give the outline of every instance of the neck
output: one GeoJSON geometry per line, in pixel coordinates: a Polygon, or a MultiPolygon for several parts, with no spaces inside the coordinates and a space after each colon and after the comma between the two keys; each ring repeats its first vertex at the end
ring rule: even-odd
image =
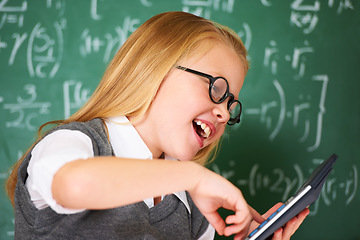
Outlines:
{"type": "MultiPolygon", "coordinates": [[[[146,120],[146,116],[140,120],[133,123],[132,121],[132,124],[144,142],[151,152],[153,156],[154,159],[164,159],[165,154],[164,153],[164,152],[157,148],[155,142],[156,144],[156,140],[155,135],[151,130],[152,129],[149,125],[146,120]]],[[[134,117],[132,117],[128,117],[130,123],[133,118],[134,117]]]]}

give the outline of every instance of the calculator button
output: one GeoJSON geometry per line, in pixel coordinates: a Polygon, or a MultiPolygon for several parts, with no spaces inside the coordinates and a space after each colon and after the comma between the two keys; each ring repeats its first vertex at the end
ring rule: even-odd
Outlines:
{"type": "Polygon", "coordinates": [[[268,221],[268,220],[269,219],[265,220],[262,224],[258,226],[258,228],[262,228],[268,221]]]}
{"type": "Polygon", "coordinates": [[[276,212],[271,215],[270,216],[268,219],[269,220],[273,218],[278,212],[277,210],[276,212]]]}
{"type": "Polygon", "coordinates": [[[275,212],[278,212],[282,210],[286,205],[284,204],[275,212]]]}
{"type": "Polygon", "coordinates": [[[252,237],[259,229],[258,228],[256,229],[249,234],[249,237],[252,237]]]}

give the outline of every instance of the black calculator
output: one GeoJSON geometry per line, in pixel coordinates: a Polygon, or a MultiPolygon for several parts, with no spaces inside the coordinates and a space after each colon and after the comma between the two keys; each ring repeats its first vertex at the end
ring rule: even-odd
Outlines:
{"type": "Polygon", "coordinates": [[[332,169],[333,164],[334,164],[338,157],[336,154],[332,154],[328,159],[320,164],[311,175],[305,182],[299,190],[282,205],[278,209],[253,231],[244,239],[247,240],[263,240],[270,236],[278,229],[284,225],[290,220],[304,209],[309,206],[317,200],[320,194],[321,190],[328,175],[332,169]]]}

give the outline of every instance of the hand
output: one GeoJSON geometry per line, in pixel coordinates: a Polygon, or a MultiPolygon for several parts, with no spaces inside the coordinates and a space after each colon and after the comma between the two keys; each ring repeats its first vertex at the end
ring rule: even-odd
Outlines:
{"type": "Polygon", "coordinates": [[[253,219],[259,222],[265,220],[258,213],[247,204],[240,190],[227,180],[219,175],[205,168],[199,182],[193,189],[188,190],[194,202],[203,215],[206,217],[209,222],[215,229],[219,235],[229,236],[236,233],[235,239],[242,239],[247,235],[251,222],[253,219]],[[234,215],[229,215],[224,221],[216,210],[220,208],[223,208],[234,211],[234,215]]]}
{"type": "MultiPolygon", "coordinates": [[[[275,231],[272,240],[290,240],[290,238],[296,231],[309,213],[310,212],[308,208],[306,208],[296,216],[286,223],[285,227],[279,229],[275,231]]],[[[275,205],[264,214],[262,215],[265,219],[267,218],[279,208],[282,204],[283,203],[278,203],[275,205]]],[[[251,225],[250,230],[251,231],[258,227],[259,223],[262,223],[260,222],[256,223],[254,220],[251,225]]]]}

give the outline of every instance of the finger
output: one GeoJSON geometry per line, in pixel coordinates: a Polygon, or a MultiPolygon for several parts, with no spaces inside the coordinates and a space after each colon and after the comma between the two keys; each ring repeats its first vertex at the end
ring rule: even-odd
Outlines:
{"type": "Polygon", "coordinates": [[[281,228],[275,231],[273,236],[272,240],[290,240],[290,238],[296,231],[309,213],[310,212],[309,209],[306,208],[295,217],[286,223],[285,228],[281,228]]]}
{"type": "Polygon", "coordinates": [[[245,214],[242,212],[236,212],[235,215],[231,215],[226,218],[226,223],[230,225],[225,228],[224,235],[229,236],[236,233],[243,232],[243,234],[247,234],[252,218],[250,214],[245,214]]]}
{"type": "Polygon", "coordinates": [[[246,214],[244,211],[241,211],[237,212],[233,215],[231,215],[227,216],[225,220],[226,224],[236,224],[249,223],[249,225],[252,219],[252,218],[250,214],[246,214]]]}
{"type": "Polygon", "coordinates": [[[254,220],[259,223],[263,223],[261,222],[265,221],[265,218],[264,218],[254,209],[249,205],[248,206],[248,207],[250,211],[250,213],[253,219],[254,220]]]}
{"type": "Polygon", "coordinates": [[[244,234],[238,233],[240,234],[236,234],[234,237],[234,240],[243,240],[246,236],[248,234],[244,234]]]}
{"type": "Polygon", "coordinates": [[[266,219],[277,210],[284,204],[282,203],[278,203],[276,204],[271,208],[264,214],[261,216],[266,219]]]}
{"type": "Polygon", "coordinates": [[[247,232],[239,232],[241,233],[237,233],[234,238],[234,240],[240,240],[244,239],[247,235],[247,232]]]}
{"type": "Polygon", "coordinates": [[[299,227],[300,225],[305,219],[309,214],[310,212],[311,211],[307,208],[306,207],[303,211],[298,214],[298,219],[301,220],[297,223],[299,223],[299,227]]]}
{"type": "Polygon", "coordinates": [[[297,217],[292,218],[290,221],[289,220],[286,224],[284,230],[283,228],[283,232],[282,236],[284,240],[290,239],[290,238],[295,232],[297,228],[296,227],[296,222],[298,221],[297,217]]]}
{"type": "Polygon", "coordinates": [[[235,213],[234,215],[229,215],[226,219],[226,223],[229,224],[238,224],[244,222],[248,222],[246,223],[250,224],[252,217],[251,213],[250,208],[247,208],[247,203],[242,201],[237,201],[232,209],[235,213]]]}
{"type": "Polygon", "coordinates": [[[229,236],[235,234],[241,236],[242,238],[246,236],[248,232],[248,226],[245,224],[232,224],[234,225],[226,226],[226,227],[224,231],[224,236],[229,236]]]}
{"type": "Polygon", "coordinates": [[[260,224],[255,221],[253,221],[250,223],[249,232],[249,233],[255,230],[260,224]]]}
{"type": "Polygon", "coordinates": [[[290,239],[290,238],[296,231],[309,213],[309,209],[306,208],[295,217],[288,222],[285,226],[283,236],[286,239],[290,239]]]}
{"type": "Polygon", "coordinates": [[[272,240],[284,240],[283,237],[283,228],[279,228],[281,229],[276,230],[273,235],[272,240]]]}
{"type": "Polygon", "coordinates": [[[298,214],[296,223],[295,224],[294,228],[294,232],[298,229],[303,222],[310,212],[309,209],[305,208],[307,209],[305,209],[301,212],[298,214]]]}
{"type": "Polygon", "coordinates": [[[307,208],[305,209],[297,215],[296,220],[293,227],[293,231],[292,234],[294,234],[296,230],[297,230],[308,215],[310,212],[311,211],[307,208]]]}
{"type": "Polygon", "coordinates": [[[215,213],[212,213],[204,215],[205,217],[208,221],[215,229],[219,235],[223,235],[224,234],[224,230],[226,226],[225,223],[221,217],[218,212],[213,212],[215,213]]]}

